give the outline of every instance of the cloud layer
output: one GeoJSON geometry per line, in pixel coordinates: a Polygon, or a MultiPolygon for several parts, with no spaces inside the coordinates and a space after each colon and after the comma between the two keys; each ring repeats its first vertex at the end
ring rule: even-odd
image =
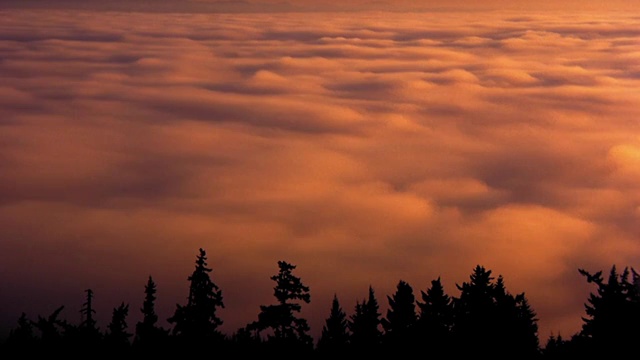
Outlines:
{"type": "Polygon", "coordinates": [[[224,291],[223,329],[232,331],[256,318],[260,305],[273,303],[271,275],[277,272],[277,260],[288,260],[311,290],[313,300],[304,313],[318,335],[335,292],[348,314],[372,284],[383,307],[400,279],[410,282],[417,294],[440,276],[449,295],[458,295],[455,285],[467,280],[476,263],[504,276],[510,292],[525,292],[538,315],[541,337],[578,332],[589,287],[576,269],[607,270],[614,264],[635,266],[640,255],[640,95],[639,18],[627,13],[552,14],[517,13],[325,14],[161,14],[11,10],[0,13],[0,261],[3,320],[12,327],[21,312],[46,315],[63,304],[71,321],[82,303],[84,288],[93,287],[105,327],[111,308],[123,301],[141,305],[146,277],[152,274],[158,286],[158,310],[165,319],[187,295],[187,281],[199,246],[207,250],[214,280],[224,291]]]}

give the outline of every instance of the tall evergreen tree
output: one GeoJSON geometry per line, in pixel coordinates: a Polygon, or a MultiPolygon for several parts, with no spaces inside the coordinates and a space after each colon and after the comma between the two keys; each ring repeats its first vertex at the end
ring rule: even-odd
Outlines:
{"type": "Polygon", "coordinates": [[[149,276],[144,292],[145,296],[141,310],[143,318],[136,324],[135,335],[133,342],[133,346],[138,350],[149,351],[158,349],[166,346],[168,331],[157,325],[158,319],[155,309],[155,305],[157,289],[153,278],[149,276]]]}
{"type": "Polygon", "coordinates": [[[313,351],[313,339],[309,334],[310,328],[306,319],[296,316],[301,310],[302,306],[300,302],[309,303],[310,299],[309,287],[303,284],[300,278],[294,275],[293,271],[296,266],[284,261],[278,261],[279,273],[269,278],[277,283],[274,287],[274,295],[277,301],[276,305],[261,305],[257,321],[251,324],[250,328],[261,332],[267,330],[271,332],[267,336],[266,344],[270,352],[273,352],[279,356],[288,356],[313,351]]]}
{"type": "Polygon", "coordinates": [[[542,355],[537,324],[538,320],[536,312],[531,306],[524,292],[516,296],[516,322],[514,326],[514,331],[516,335],[514,338],[515,345],[520,349],[520,353],[522,357],[531,358],[537,358],[542,355]]]}
{"type": "Polygon", "coordinates": [[[325,321],[317,347],[318,353],[324,356],[338,356],[345,355],[345,353],[348,349],[349,339],[348,323],[347,316],[340,305],[337,294],[334,295],[329,316],[325,321]]]}
{"type": "Polygon", "coordinates": [[[412,287],[406,281],[400,280],[397,285],[396,292],[391,296],[387,296],[389,306],[386,317],[381,319],[381,324],[384,330],[383,337],[384,347],[398,354],[412,354],[414,351],[417,316],[415,298],[412,287]]]}
{"type": "Polygon", "coordinates": [[[493,300],[494,288],[490,271],[479,265],[474,268],[469,281],[456,286],[460,292],[460,296],[454,299],[454,326],[453,331],[455,343],[453,348],[463,356],[479,355],[486,356],[492,356],[494,347],[499,345],[495,342],[494,333],[495,306],[493,300]]]}
{"type": "Polygon", "coordinates": [[[580,273],[586,277],[588,282],[596,284],[597,288],[596,293],[591,293],[585,306],[586,317],[582,317],[583,323],[581,333],[587,340],[590,346],[591,353],[597,356],[622,356],[636,350],[632,345],[640,339],[640,305],[634,281],[629,280],[630,272],[629,268],[624,268],[623,272],[619,274],[614,264],[609,273],[608,280],[605,282],[602,276],[602,271],[592,274],[583,269],[579,269],[580,273]]]}
{"type": "Polygon", "coordinates": [[[478,265],[471,274],[470,281],[457,286],[461,293],[459,298],[454,298],[454,324],[452,333],[454,337],[454,347],[459,350],[459,356],[507,357],[531,359],[539,356],[539,350],[537,339],[537,327],[535,315],[522,293],[515,297],[506,290],[503,279],[500,275],[495,283],[490,271],[478,265]],[[495,341],[500,338],[500,342],[495,341]]]}
{"type": "Polygon", "coordinates": [[[96,312],[93,306],[93,300],[94,294],[92,289],[86,289],[85,291],[87,295],[86,301],[83,305],[80,311],[83,319],[79,327],[88,329],[97,330],[97,323],[93,316],[96,312]]]}
{"type": "Polygon", "coordinates": [[[94,294],[93,289],[85,289],[86,296],[86,300],[83,304],[80,311],[82,320],[77,328],[67,326],[66,328],[68,333],[71,334],[67,337],[75,344],[83,344],[87,347],[94,348],[98,346],[102,341],[103,337],[97,325],[97,321],[94,317],[96,311],[93,306],[94,294]]]}
{"type": "Polygon", "coordinates": [[[169,323],[174,324],[172,331],[173,335],[177,337],[182,344],[197,345],[202,345],[206,342],[222,342],[225,336],[217,329],[223,322],[217,315],[218,308],[224,308],[224,304],[221,290],[211,279],[209,273],[213,270],[207,267],[207,259],[205,250],[200,247],[199,254],[196,259],[196,265],[194,271],[187,279],[190,283],[188,296],[186,305],[176,305],[176,309],[173,316],[168,319],[169,323]]]}
{"type": "Polygon", "coordinates": [[[538,331],[536,315],[530,306],[523,292],[515,297],[507,291],[503,278],[500,274],[495,282],[493,295],[494,299],[495,312],[494,327],[493,325],[494,337],[501,339],[502,344],[494,350],[494,353],[503,356],[522,358],[528,359],[536,357],[540,355],[540,351],[537,331],[538,331]]]}
{"type": "Polygon", "coordinates": [[[113,354],[123,354],[130,348],[130,337],[133,335],[127,331],[128,326],[126,319],[128,315],[129,305],[123,302],[117,307],[113,309],[111,321],[108,325],[107,331],[104,337],[106,349],[113,354]]]}
{"type": "Polygon", "coordinates": [[[417,335],[421,343],[426,344],[433,348],[435,352],[441,353],[442,351],[449,350],[451,345],[451,333],[453,325],[453,300],[445,291],[439,276],[437,279],[431,281],[431,285],[426,291],[421,291],[421,296],[422,302],[417,301],[417,305],[419,309],[419,314],[417,322],[417,335]]]}
{"type": "Polygon", "coordinates": [[[350,342],[351,351],[356,354],[363,354],[367,355],[378,354],[381,349],[382,332],[380,328],[381,318],[381,314],[379,311],[379,306],[373,287],[369,286],[368,298],[356,303],[354,311],[349,321],[349,329],[351,333],[350,342]]]}

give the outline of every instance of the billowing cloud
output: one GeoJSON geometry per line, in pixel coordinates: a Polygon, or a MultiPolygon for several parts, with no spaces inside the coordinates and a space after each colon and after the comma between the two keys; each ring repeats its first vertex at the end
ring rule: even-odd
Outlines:
{"type": "Polygon", "coordinates": [[[449,0],[445,2],[432,0],[345,0],[337,2],[329,2],[321,0],[298,0],[294,1],[272,0],[185,0],[181,1],[167,0],[140,0],[133,2],[125,0],[114,0],[107,2],[92,0],[58,0],[54,2],[46,0],[4,0],[7,7],[14,8],[71,9],[85,9],[115,11],[178,12],[277,12],[338,11],[394,11],[461,10],[472,11],[501,9],[520,10],[573,10],[634,9],[633,4],[625,0],[611,0],[605,3],[597,0],[567,0],[562,2],[552,1],[506,0],[488,0],[481,2],[466,0],[449,0]]]}
{"type": "Polygon", "coordinates": [[[147,275],[157,279],[159,310],[166,318],[186,296],[187,282],[199,246],[207,250],[214,280],[222,288],[226,305],[221,314],[229,333],[255,319],[261,305],[273,302],[270,277],[277,271],[277,260],[288,260],[311,289],[312,301],[305,313],[317,336],[336,292],[348,313],[372,284],[383,306],[400,278],[409,282],[417,293],[439,276],[451,296],[478,263],[504,276],[508,290],[526,293],[538,315],[542,341],[551,333],[569,335],[579,330],[589,288],[576,269],[608,270],[611,265],[632,266],[637,264],[640,209],[640,114],[637,17],[623,13],[580,14],[491,12],[487,13],[345,14],[211,14],[4,10],[0,19],[0,280],[4,324],[12,327],[22,310],[34,317],[66,304],[71,321],[87,287],[93,287],[103,327],[112,307],[122,301],[140,304],[147,275]]]}

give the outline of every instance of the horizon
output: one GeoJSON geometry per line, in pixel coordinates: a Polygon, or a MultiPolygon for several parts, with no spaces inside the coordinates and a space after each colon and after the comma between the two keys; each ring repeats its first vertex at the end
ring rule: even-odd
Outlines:
{"type": "MultiPolygon", "coordinates": [[[[114,309],[122,303],[130,309],[125,320],[128,326],[126,330],[135,334],[136,323],[142,319],[142,304],[144,300],[144,291],[140,292],[138,301],[122,300],[109,308],[107,303],[96,294],[93,287],[89,287],[81,291],[82,297],[77,301],[76,308],[70,309],[67,304],[50,304],[49,312],[45,313],[30,314],[23,312],[15,316],[16,324],[8,327],[6,332],[0,333],[0,343],[5,340],[10,330],[16,328],[18,318],[24,313],[29,320],[34,321],[41,317],[46,318],[55,311],[61,308],[59,320],[67,321],[72,326],[81,324],[83,318],[74,319],[69,315],[74,313],[81,315],[86,299],[86,292],[91,290],[94,309],[98,308],[94,315],[97,329],[102,332],[106,330],[114,309]]],[[[374,293],[381,312],[380,319],[386,319],[389,306],[388,300],[397,292],[396,286],[400,283],[406,283],[412,290],[416,300],[415,305],[416,316],[420,314],[418,303],[423,302],[421,292],[426,292],[431,286],[431,280],[440,280],[443,284],[447,282],[439,276],[424,282],[426,286],[422,288],[417,288],[410,282],[400,279],[391,288],[391,292],[383,294],[378,293],[376,285],[372,283],[361,287],[362,289],[371,287],[374,293]]],[[[325,307],[325,316],[320,319],[310,319],[316,325],[309,330],[315,346],[318,342],[321,330],[325,325],[324,321],[330,316],[331,304],[335,295],[348,319],[352,319],[356,305],[365,301],[367,297],[367,292],[362,290],[362,296],[347,304],[337,292],[331,294],[329,303],[325,307]]],[[[223,279],[217,279],[214,274],[210,280],[219,287],[224,305],[215,311],[223,322],[219,329],[224,336],[231,337],[240,329],[257,320],[257,316],[260,311],[258,306],[255,312],[255,318],[248,317],[245,324],[234,322],[234,327],[227,326],[224,315],[225,308],[234,303],[225,296],[226,292],[219,284],[226,283],[223,279]]],[[[166,330],[171,331],[174,325],[167,321],[173,314],[177,305],[184,306],[189,295],[185,295],[183,301],[178,300],[172,309],[163,305],[164,310],[158,313],[158,304],[166,305],[166,301],[157,296],[155,302],[158,319],[158,326],[166,330]]],[[[509,281],[501,274],[495,273],[491,268],[480,264],[475,265],[485,269],[491,276],[491,283],[495,284],[498,278],[502,278],[506,282],[505,291],[514,296],[521,294],[525,296],[535,315],[535,321],[539,328],[540,319],[535,309],[535,304],[531,304],[526,291],[512,292],[508,285],[509,281]]],[[[573,333],[564,333],[560,331],[553,331],[546,335],[538,333],[540,346],[544,347],[549,337],[568,339],[580,332],[579,326],[573,333]]],[[[605,280],[614,267],[619,275],[625,270],[636,271],[633,267],[626,266],[618,267],[615,263],[610,268],[593,271],[580,268],[577,272],[584,270],[591,274],[602,273],[605,280]]],[[[461,290],[457,287],[470,282],[470,276],[460,281],[453,282],[454,293],[444,285],[445,294],[454,299],[459,298],[461,290]]],[[[300,317],[306,319],[310,314],[308,308],[309,304],[300,303],[302,308],[300,317]]],[[[285,259],[277,261],[285,261],[294,267],[292,274],[297,277],[301,265],[290,263],[285,259]]],[[[148,279],[153,279],[157,290],[159,286],[155,277],[151,273],[140,288],[144,288],[148,279]]],[[[597,286],[589,285],[591,289],[588,294],[597,293],[597,286]]],[[[276,304],[278,300],[272,299],[272,300],[259,306],[276,304]]],[[[207,266],[215,273],[216,269],[209,263],[207,254],[207,266]]],[[[585,284],[589,283],[584,274],[579,274],[585,284]]],[[[188,281],[185,281],[184,288],[185,294],[188,294],[188,281]]],[[[272,276],[277,274],[277,265],[275,270],[265,278],[272,276]]],[[[310,288],[311,303],[315,297],[313,292],[310,288]]],[[[302,285],[307,285],[305,278],[301,278],[302,285]]],[[[584,304],[588,304],[588,297],[584,296],[584,304]]],[[[469,269],[469,275],[473,274],[474,269],[469,269]]],[[[273,280],[269,280],[273,286],[273,280]]],[[[323,308],[317,305],[317,309],[323,308]]]]}

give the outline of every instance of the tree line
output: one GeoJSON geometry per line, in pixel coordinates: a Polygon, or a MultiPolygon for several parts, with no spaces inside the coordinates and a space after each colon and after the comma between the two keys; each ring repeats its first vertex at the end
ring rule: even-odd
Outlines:
{"type": "Polygon", "coordinates": [[[192,274],[188,276],[189,290],[186,304],[177,304],[173,315],[167,319],[170,328],[160,327],[155,309],[156,284],[150,275],[144,288],[144,299],[141,307],[142,319],[130,329],[128,325],[129,305],[123,302],[113,309],[111,320],[104,332],[97,325],[93,303],[93,291],[86,288],[86,300],[81,308],[82,319],[77,325],[60,318],[63,305],[47,316],[38,315],[35,320],[22,313],[6,339],[0,343],[0,352],[24,355],[55,354],[85,356],[154,356],[204,354],[223,359],[233,356],[277,356],[281,358],[298,358],[321,359],[333,357],[384,356],[419,354],[444,354],[455,357],[485,357],[520,359],[563,359],[576,357],[623,356],[637,353],[637,344],[640,339],[640,275],[630,266],[619,272],[615,265],[610,268],[606,281],[602,271],[592,273],[582,269],[577,270],[597,289],[587,297],[581,330],[567,338],[550,335],[542,345],[539,339],[536,313],[524,293],[512,294],[507,290],[502,276],[493,276],[491,270],[479,265],[474,268],[468,281],[455,285],[460,295],[451,297],[445,290],[440,278],[432,280],[429,288],[416,292],[407,281],[400,280],[393,294],[386,296],[388,307],[383,315],[376,294],[371,284],[365,297],[354,305],[352,315],[347,315],[335,293],[317,343],[312,338],[307,320],[300,315],[303,306],[311,301],[310,290],[294,272],[296,265],[278,260],[278,272],[269,278],[274,282],[274,304],[260,306],[257,319],[229,334],[219,331],[223,322],[217,311],[224,306],[222,291],[211,278],[205,250],[200,247],[192,274]]]}

